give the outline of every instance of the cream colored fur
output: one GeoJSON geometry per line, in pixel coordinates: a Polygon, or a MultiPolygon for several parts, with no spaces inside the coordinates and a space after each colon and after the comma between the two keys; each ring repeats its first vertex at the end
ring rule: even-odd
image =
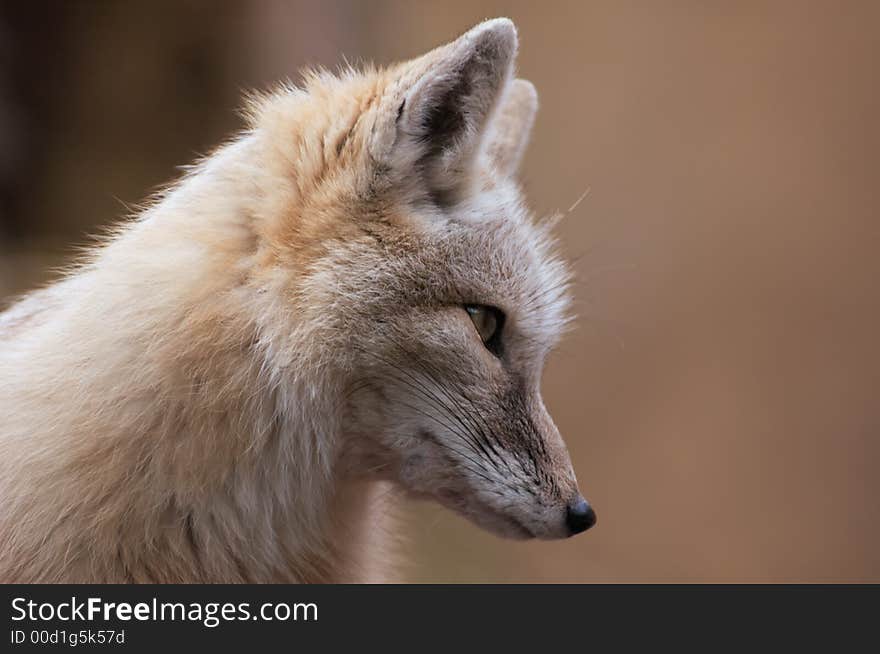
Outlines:
{"type": "Polygon", "coordinates": [[[511,22],[499,18],[414,61],[382,70],[310,75],[304,85],[252,99],[246,131],[203,161],[132,221],[124,224],[66,278],[19,301],[0,316],[0,582],[311,582],[387,580],[389,488],[431,498],[504,535],[556,537],[562,534],[562,506],[577,490],[567,453],[536,391],[543,359],[565,323],[567,270],[553,255],[548,229],[529,220],[513,178],[536,110],[534,87],[511,77],[517,39],[511,22]],[[461,306],[467,302],[498,306],[506,312],[505,356],[497,360],[484,348],[461,306]]]}

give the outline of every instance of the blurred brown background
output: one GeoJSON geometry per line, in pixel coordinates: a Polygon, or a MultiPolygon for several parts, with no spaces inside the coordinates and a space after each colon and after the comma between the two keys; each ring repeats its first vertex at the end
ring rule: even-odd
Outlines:
{"type": "Polygon", "coordinates": [[[880,240],[880,2],[423,2],[209,2],[6,2],[0,4],[0,295],[9,296],[40,282],[99,226],[108,224],[239,125],[236,113],[240,91],[293,75],[302,65],[405,59],[453,37],[483,18],[506,14],[516,20],[521,36],[520,74],[536,82],[543,103],[522,176],[538,213],[568,209],[588,187],[591,191],[559,227],[568,253],[577,262],[579,326],[551,361],[544,377],[546,401],[568,441],[582,485],[597,509],[600,524],[586,535],[560,543],[514,543],[497,539],[433,506],[418,506],[419,520],[406,520],[407,580],[429,581],[880,581],[880,344],[880,297],[877,292],[880,240]]]}

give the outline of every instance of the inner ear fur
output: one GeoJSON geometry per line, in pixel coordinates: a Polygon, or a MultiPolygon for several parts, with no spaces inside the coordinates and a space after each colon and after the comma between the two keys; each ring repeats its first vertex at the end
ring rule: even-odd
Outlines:
{"type": "Polygon", "coordinates": [[[485,146],[487,157],[495,173],[504,177],[510,177],[516,173],[526,148],[538,108],[538,98],[536,89],[531,82],[523,79],[515,79],[509,84],[501,101],[496,114],[491,123],[485,146]]]}

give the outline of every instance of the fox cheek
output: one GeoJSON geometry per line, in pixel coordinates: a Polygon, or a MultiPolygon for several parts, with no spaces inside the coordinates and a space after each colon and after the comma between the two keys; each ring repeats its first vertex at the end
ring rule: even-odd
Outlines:
{"type": "Polygon", "coordinates": [[[428,457],[422,453],[415,453],[405,458],[400,468],[399,475],[399,481],[405,487],[417,487],[419,481],[423,474],[423,470],[428,467],[428,457]]]}

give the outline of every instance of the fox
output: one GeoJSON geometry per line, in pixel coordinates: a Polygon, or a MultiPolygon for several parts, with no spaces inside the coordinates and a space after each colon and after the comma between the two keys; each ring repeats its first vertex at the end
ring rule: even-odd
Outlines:
{"type": "Polygon", "coordinates": [[[519,36],[512,20],[499,18],[480,23],[456,39],[402,64],[305,72],[302,81],[253,94],[245,103],[242,132],[194,165],[134,216],[121,222],[56,281],[18,299],[0,317],[0,581],[23,583],[363,583],[394,580],[395,505],[405,496],[438,503],[503,538],[558,539],[581,533],[596,524],[595,510],[581,493],[565,443],[541,399],[540,382],[545,360],[571,323],[571,266],[562,257],[551,219],[534,218],[516,176],[538,109],[536,87],[514,75],[519,36]]]}

